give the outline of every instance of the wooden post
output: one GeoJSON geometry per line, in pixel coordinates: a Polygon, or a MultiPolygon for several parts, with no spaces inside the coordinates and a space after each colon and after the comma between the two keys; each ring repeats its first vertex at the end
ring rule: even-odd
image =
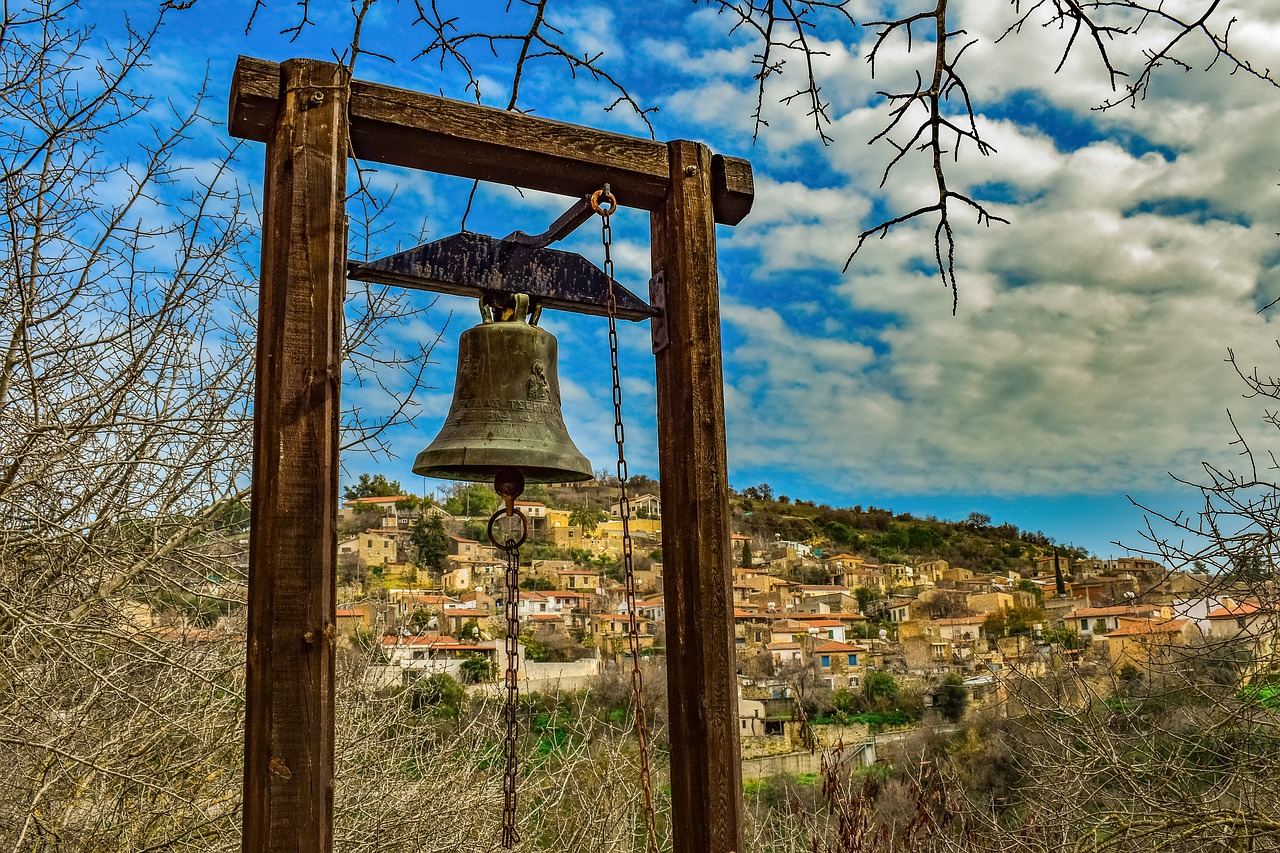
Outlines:
{"type": "Polygon", "coordinates": [[[246,725],[242,849],[247,853],[327,853],[332,850],[334,735],[334,633],[341,324],[345,278],[345,191],[347,160],[347,72],[339,65],[295,58],[282,64],[278,110],[267,144],[254,425],[253,486],[249,569],[246,725]]]}
{"type": "Polygon", "coordinates": [[[705,145],[675,140],[668,145],[670,182],[663,204],[651,213],[652,269],[665,277],[666,343],[656,354],[660,477],[663,506],[663,542],[674,853],[729,853],[740,849],[742,798],[738,723],[722,367],[712,187],[713,157],[705,145]]]}

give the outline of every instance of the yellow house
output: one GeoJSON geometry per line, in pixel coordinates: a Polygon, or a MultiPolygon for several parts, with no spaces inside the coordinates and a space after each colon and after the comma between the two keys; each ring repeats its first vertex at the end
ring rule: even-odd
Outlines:
{"type": "Polygon", "coordinates": [[[340,543],[338,550],[339,554],[356,554],[360,564],[364,566],[372,566],[376,565],[387,566],[397,565],[397,543],[394,538],[371,531],[340,543]]]}
{"type": "Polygon", "coordinates": [[[553,544],[560,546],[579,546],[583,538],[583,532],[581,526],[570,525],[571,512],[568,510],[548,508],[544,510],[547,536],[553,544]]]}
{"type": "MultiPolygon", "coordinates": [[[[585,539],[595,540],[597,545],[601,545],[606,549],[620,550],[622,539],[622,520],[614,520],[601,523],[593,533],[585,535],[585,539]]],[[[629,531],[634,538],[645,540],[652,542],[660,539],[661,529],[661,520],[656,518],[644,519],[633,517],[629,520],[629,531]]]]}
{"type": "Polygon", "coordinates": [[[1114,670],[1129,663],[1146,672],[1177,669],[1186,663],[1181,650],[1187,645],[1196,630],[1195,623],[1187,619],[1164,620],[1122,617],[1119,621],[1120,627],[1106,634],[1109,659],[1114,670]]]}
{"type": "Polygon", "coordinates": [[[1013,608],[1015,604],[1015,600],[1012,594],[1004,592],[988,592],[968,595],[966,599],[966,605],[969,610],[978,613],[992,613],[1013,608]]]}

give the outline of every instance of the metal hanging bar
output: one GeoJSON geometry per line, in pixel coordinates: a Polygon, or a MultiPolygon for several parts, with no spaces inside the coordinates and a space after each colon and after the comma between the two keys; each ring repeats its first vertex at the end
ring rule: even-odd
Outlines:
{"type": "Polygon", "coordinates": [[[595,212],[591,196],[585,196],[579,200],[551,224],[545,232],[537,235],[529,235],[518,229],[502,239],[506,242],[511,242],[536,248],[543,248],[566,237],[589,219],[595,212]]]}

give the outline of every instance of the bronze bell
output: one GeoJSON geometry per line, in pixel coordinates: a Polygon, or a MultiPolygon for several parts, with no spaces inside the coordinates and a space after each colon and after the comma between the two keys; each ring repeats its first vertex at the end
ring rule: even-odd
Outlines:
{"type": "Polygon", "coordinates": [[[450,411],[437,437],[416,457],[412,471],[423,476],[469,481],[494,481],[500,473],[522,475],[525,483],[558,483],[591,479],[594,475],[589,461],[575,446],[566,429],[561,415],[557,365],[557,340],[552,334],[536,326],[538,309],[527,322],[529,296],[516,293],[513,307],[495,321],[486,302],[481,305],[483,322],[461,334],[455,389],[450,411]]]}

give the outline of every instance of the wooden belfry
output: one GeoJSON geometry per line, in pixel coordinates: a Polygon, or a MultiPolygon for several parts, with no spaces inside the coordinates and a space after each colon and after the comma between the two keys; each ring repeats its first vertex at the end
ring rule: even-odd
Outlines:
{"type": "Polygon", "coordinates": [[[738,223],[750,210],[753,194],[750,164],[688,141],[657,143],[351,79],[343,66],[300,58],[276,63],[240,57],[232,84],[229,112],[230,135],[267,143],[255,409],[249,600],[243,851],[332,851],[334,736],[334,633],[341,326],[347,268],[345,199],[348,157],[581,197],[609,182],[621,204],[651,211],[652,270],[665,280],[664,345],[655,352],[661,481],[674,847],[675,853],[729,853],[740,848],[741,801],[721,354],[714,225],[738,223]]]}

